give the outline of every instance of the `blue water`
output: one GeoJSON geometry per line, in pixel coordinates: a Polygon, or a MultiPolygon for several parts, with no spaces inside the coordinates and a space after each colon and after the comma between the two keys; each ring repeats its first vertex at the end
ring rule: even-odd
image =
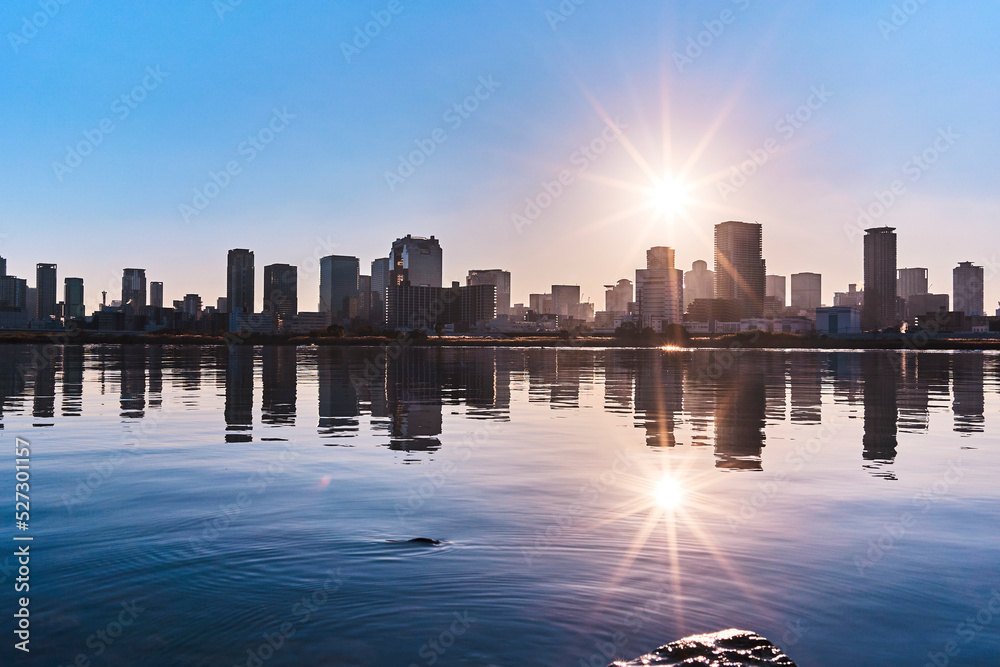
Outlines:
{"type": "Polygon", "coordinates": [[[802,665],[1000,665],[1000,355],[949,353],[495,349],[228,348],[99,346],[58,348],[0,345],[0,487],[4,498],[14,498],[14,438],[27,439],[31,450],[31,529],[15,530],[13,502],[6,501],[1,566],[2,664],[193,665],[605,665],[615,658],[632,658],[685,635],[738,626],[767,636],[802,665]],[[30,536],[30,656],[14,650],[14,535],[30,536]],[[405,542],[417,536],[442,541],[439,545],[405,542]]]}

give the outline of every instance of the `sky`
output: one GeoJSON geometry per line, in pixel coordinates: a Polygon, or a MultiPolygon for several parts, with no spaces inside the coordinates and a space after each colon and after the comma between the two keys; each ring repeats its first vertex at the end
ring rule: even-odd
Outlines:
{"type": "Polygon", "coordinates": [[[921,0],[766,1],[540,0],[434,3],[418,0],[255,2],[248,0],[195,0],[179,3],[66,0],[11,0],[0,9],[0,250],[10,273],[33,281],[36,262],[58,263],[59,278],[83,277],[88,308],[120,296],[122,268],[145,267],[148,280],[164,282],[166,302],[197,292],[208,305],[224,294],[227,249],[255,250],[258,308],[265,264],[299,265],[300,310],[319,300],[317,258],[330,254],[356,255],[365,268],[404,234],[438,237],[443,249],[445,283],[464,279],[469,269],[503,268],[512,271],[513,303],[557,284],[580,284],[584,298],[604,308],[603,285],[634,276],[650,246],[673,246],[679,268],[712,256],[713,225],[726,219],[760,222],[768,274],[822,273],[824,303],[863,278],[861,228],[889,224],[899,231],[899,267],[928,267],[932,293],[951,293],[951,271],[961,260],[986,265],[986,310],[992,314],[1000,297],[997,256],[1000,171],[996,169],[1000,3],[921,0]]]}

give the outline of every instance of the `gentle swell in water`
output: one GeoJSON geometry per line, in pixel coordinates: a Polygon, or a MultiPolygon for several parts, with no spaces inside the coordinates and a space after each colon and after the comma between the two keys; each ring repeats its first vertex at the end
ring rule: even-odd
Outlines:
{"type": "Polygon", "coordinates": [[[616,662],[608,667],[639,667],[649,665],[677,666],[690,665],[727,667],[777,665],[788,667],[796,667],[794,662],[766,639],[752,632],[734,629],[730,629],[715,633],[690,636],[661,647],[652,653],[630,662],[616,662]]]}

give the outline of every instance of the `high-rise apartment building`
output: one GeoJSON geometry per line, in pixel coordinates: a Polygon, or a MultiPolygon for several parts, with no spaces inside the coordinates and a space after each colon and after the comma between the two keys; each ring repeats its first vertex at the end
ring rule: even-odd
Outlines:
{"type": "Polygon", "coordinates": [[[735,300],[741,303],[743,318],[758,318],[762,316],[766,291],[766,265],[762,255],[762,228],[760,224],[735,221],[728,221],[715,225],[715,299],[735,300]]]}
{"type": "Polygon", "coordinates": [[[371,266],[371,286],[372,298],[370,321],[385,327],[386,313],[385,309],[386,289],[390,284],[391,258],[379,258],[372,261],[371,266]]]}
{"type": "Polygon", "coordinates": [[[433,236],[429,238],[415,237],[408,235],[393,242],[390,257],[391,264],[390,283],[397,285],[408,283],[414,286],[442,287],[442,249],[437,239],[433,236]]]}
{"type": "Polygon", "coordinates": [[[228,312],[232,314],[240,312],[253,313],[255,301],[254,296],[255,279],[254,260],[254,252],[246,249],[231,249],[228,254],[227,285],[227,296],[228,312]]]}
{"type": "Polygon", "coordinates": [[[679,323],[683,321],[684,304],[683,285],[683,271],[675,267],[675,252],[672,248],[660,246],[651,248],[647,252],[647,269],[636,269],[636,306],[643,327],[650,327],[659,332],[663,332],[665,327],[672,323],[679,323]]]}
{"type": "Polygon", "coordinates": [[[912,296],[917,295],[927,294],[929,289],[928,269],[924,268],[902,268],[897,270],[897,296],[908,301],[912,296]]]}
{"type": "Polygon", "coordinates": [[[58,317],[57,294],[57,264],[39,263],[36,267],[36,305],[35,316],[39,321],[58,317]]]}
{"type": "Polygon", "coordinates": [[[126,268],[123,272],[121,300],[123,311],[132,314],[141,314],[147,305],[147,287],[145,270],[140,268],[126,268]]]}
{"type": "Polygon", "coordinates": [[[815,273],[806,272],[791,275],[791,307],[803,310],[813,310],[822,306],[822,275],[815,273]]]}
{"type": "Polygon", "coordinates": [[[976,266],[971,262],[961,262],[953,271],[953,307],[956,312],[963,312],[968,316],[980,316],[985,315],[984,293],[984,267],[976,266]]]}
{"type": "Polygon", "coordinates": [[[862,313],[862,329],[866,331],[878,330],[893,326],[898,322],[897,287],[897,236],[894,228],[889,227],[867,228],[864,240],[864,303],[862,313]]]}
{"type": "Polygon", "coordinates": [[[298,313],[297,284],[297,267],[286,264],[272,264],[264,267],[264,292],[263,311],[272,313],[283,319],[290,319],[298,313]]]}
{"type": "Polygon", "coordinates": [[[357,257],[349,256],[331,255],[320,259],[320,295],[319,312],[330,314],[334,323],[342,323],[358,316],[360,261],[357,257]]]}
{"type": "Polygon", "coordinates": [[[160,309],[163,308],[163,282],[155,281],[149,283],[149,304],[152,308],[156,308],[160,309]]]}
{"type": "Polygon", "coordinates": [[[692,263],[692,269],[684,274],[684,307],[685,313],[694,299],[709,299],[714,298],[715,276],[714,272],[708,269],[708,263],[703,260],[698,260],[692,263]]]}
{"type": "Polygon", "coordinates": [[[511,281],[511,272],[499,269],[490,269],[488,270],[470,270],[467,277],[467,286],[482,285],[494,285],[496,289],[495,293],[496,299],[496,316],[510,315],[511,281]]]}
{"type": "Polygon", "coordinates": [[[82,278],[72,277],[66,277],[64,283],[64,299],[65,317],[68,319],[82,319],[86,317],[84,298],[84,282],[82,278]]]}

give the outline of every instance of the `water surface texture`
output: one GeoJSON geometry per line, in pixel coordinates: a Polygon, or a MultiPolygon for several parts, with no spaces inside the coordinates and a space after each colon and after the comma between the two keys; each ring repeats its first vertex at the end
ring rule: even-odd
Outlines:
{"type": "MultiPolygon", "coordinates": [[[[0,436],[6,453],[0,475],[7,513],[0,559],[4,609],[14,609],[14,441],[23,437],[31,446],[31,664],[156,665],[601,665],[638,656],[680,637],[736,626],[770,639],[800,665],[978,665],[996,665],[1000,654],[1000,356],[980,353],[747,351],[94,346],[55,347],[0,346],[0,436]]],[[[2,663],[14,664],[12,615],[4,613],[2,663]]]]}

